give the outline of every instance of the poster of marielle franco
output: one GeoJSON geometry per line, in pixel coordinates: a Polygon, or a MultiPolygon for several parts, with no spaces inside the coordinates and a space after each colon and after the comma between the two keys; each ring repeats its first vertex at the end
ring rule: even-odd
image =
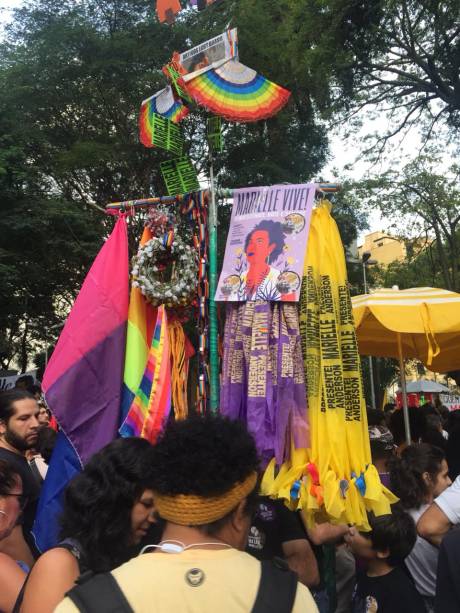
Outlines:
{"type": "Polygon", "coordinates": [[[240,301],[255,300],[295,302],[299,300],[299,296],[310,223],[316,188],[316,184],[301,184],[299,185],[278,185],[267,187],[236,189],[233,193],[233,206],[222,271],[215,298],[218,301],[240,301]]]}

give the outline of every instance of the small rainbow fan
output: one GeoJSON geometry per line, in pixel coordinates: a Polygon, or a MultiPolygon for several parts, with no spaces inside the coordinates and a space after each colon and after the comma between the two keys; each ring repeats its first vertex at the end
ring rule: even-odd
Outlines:
{"type": "Polygon", "coordinates": [[[142,144],[147,147],[153,147],[152,140],[152,123],[154,114],[161,115],[177,124],[189,114],[189,109],[184,105],[182,101],[174,96],[172,88],[168,86],[142,102],[140,111],[139,122],[139,137],[142,144]]]}
{"type": "Polygon", "coordinates": [[[180,83],[195,102],[217,115],[221,116],[230,121],[251,122],[268,118],[277,113],[287,102],[290,95],[289,91],[270,81],[252,69],[235,60],[230,60],[223,65],[216,69],[212,69],[190,80],[181,79],[180,83]]]}

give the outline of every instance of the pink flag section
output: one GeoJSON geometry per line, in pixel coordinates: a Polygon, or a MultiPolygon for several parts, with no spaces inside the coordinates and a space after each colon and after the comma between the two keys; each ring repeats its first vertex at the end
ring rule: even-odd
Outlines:
{"type": "Polygon", "coordinates": [[[45,392],[66,372],[121,324],[127,321],[128,307],[129,263],[126,220],[119,218],[113,231],[96,258],[84,282],[46,369],[43,381],[43,388],[45,392]]]}

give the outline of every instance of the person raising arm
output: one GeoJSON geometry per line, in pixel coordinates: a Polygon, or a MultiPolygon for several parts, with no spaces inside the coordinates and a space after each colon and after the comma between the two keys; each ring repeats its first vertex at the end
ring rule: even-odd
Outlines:
{"type": "Polygon", "coordinates": [[[454,525],[460,524],[460,476],[458,476],[452,485],[445,490],[437,497],[420,518],[417,525],[418,535],[427,540],[436,546],[440,545],[444,537],[454,525]]]}

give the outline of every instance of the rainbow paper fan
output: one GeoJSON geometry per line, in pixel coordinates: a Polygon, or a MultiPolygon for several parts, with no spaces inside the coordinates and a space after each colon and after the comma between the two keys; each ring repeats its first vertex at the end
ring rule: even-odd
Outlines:
{"type": "Polygon", "coordinates": [[[182,101],[174,96],[172,88],[169,85],[159,92],[142,102],[140,111],[139,122],[139,137],[142,144],[147,147],[153,147],[152,140],[152,126],[153,114],[158,114],[176,123],[178,123],[188,115],[189,109],[184,105],[182,101]]]}
{"type": "Polygon", "coordinates": [[[277,113],[288,101],[291,92],[265,78],[252,69],[235,60],[230,60],[218,68],[210,70],[190,80],[181,79],[181,84],[196,103],[204,107],[213,113],[221,116],[230,121],[250,122],[268,118],[277,113]]]}

